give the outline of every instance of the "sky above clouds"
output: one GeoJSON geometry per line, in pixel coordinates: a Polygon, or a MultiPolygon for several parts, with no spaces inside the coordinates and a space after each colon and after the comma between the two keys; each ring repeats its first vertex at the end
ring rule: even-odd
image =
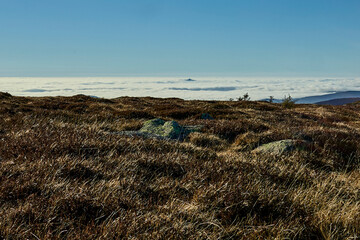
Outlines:
{"type": "Polygon", "coordinates": [[[56,77],[79,76],[246,76],[338,76],[356,77],[360,75],[360,1],[356,0],[271,0],[135,0],[0,0],[0,77],[15,76],[51,76],[56,77]]]}

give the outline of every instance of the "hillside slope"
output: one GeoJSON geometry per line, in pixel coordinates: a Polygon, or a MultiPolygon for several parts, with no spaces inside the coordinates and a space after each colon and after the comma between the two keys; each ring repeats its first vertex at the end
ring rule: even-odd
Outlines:
{"type": "Polygon", "coordinates": [[[360,98],[360,91],[341,91],[343,92],[338,92],[321,95],[311,96],[301,98],[297,99],[297,103],[306,104],[311,104],[321,102],[328,101],[336,99],[355,98],[360,98]]]}
{"type": "Polygon", "coordinates": [[[0,94],[0,238],[11,239],[217,239],[355,239],[360,235],[360,150],[360,104],[345,106],[296,105],[290,109],[284,108],[281,104],[246,101],[186,101],[178,99],[133,98],[99,99],[86,96],[29,98],[0,94]],[[177,121],[181,125],[203,125],[201,132],[191,134],[183,141],[163,140],[122,135],[121,131],[132,131],[140,129],[145,121],[154,118],[177,121]],[[308,142],[307,147],[283,154],[259,153],[255,154],[252,150],[260,145],[284,139],[291,139],[308,142]],[[215,120],[201,120],[202,113],[209,113],[215,120]]]}
{"type": "Polygon", "coordinates": [[[360,101],[360,98],[342,98],[338,99],[334,99],[326,101],[318,102],[315,104],[324,105],[342,105],[358,102],[360,101]]]}

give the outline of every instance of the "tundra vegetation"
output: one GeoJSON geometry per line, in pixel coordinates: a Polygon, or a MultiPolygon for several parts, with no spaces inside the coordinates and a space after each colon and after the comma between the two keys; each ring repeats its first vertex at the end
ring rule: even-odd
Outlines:
{"type": "Polygon", "coordinates": [[[124,97],[113,99],[94,98],[81,95],[70,97],[15,97],[5,93],[0,93],[0,238],[11,239],[290,239],[358,239],[360,235],[360,147],[360,103],[343,106],[327,106],[294,104],[290,107],[275,103],[248,101],[188,101],[172,98],[165,99],[124,97]],[[203,126],[200,132],[193,132],[182,141],[147,138],[117,134],[122,131],[136,131],[142,128],[144,122],[155,118],[177,121],[181,126],[196,125],[203,126]],[[286,139],[307,141],[306,147],[280,154],[253,152],[258,146],[286,139]],[[200,119],[203,113],[209,113],[214,119],[200,119]]]}

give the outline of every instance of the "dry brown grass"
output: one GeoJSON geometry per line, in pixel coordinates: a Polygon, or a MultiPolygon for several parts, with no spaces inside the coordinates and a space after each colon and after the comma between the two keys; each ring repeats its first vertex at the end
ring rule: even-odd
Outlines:
{"type": "Polygon", "coordinates": [[[0,238],[11,239],[248,239],[358,239],[360,235],[360,154],[359,147],[360,127],[359,103],[341,107],[306,105],[296,105],[290,109],[283,108],[280,104],[247,101],[235,102],[203,101],[186,101],[179,99],[136,98],[98,99],[85,96],[33,98],[15,97],[0,93],[0,238]],[[168,141],[121,136],[113,133],[118,131],[139,129],[144,121],[154,117],[177,120],[182,124],[205,125],[201,133],[193,133],[183,142],[168,141]],[[309,149],[282,156],[254,155],[249,152],[258,145],[287,138],[304,139],[312,142],[309,149]],[[209,112],[216,120],[200,120],[202,112],[209,112]]]}

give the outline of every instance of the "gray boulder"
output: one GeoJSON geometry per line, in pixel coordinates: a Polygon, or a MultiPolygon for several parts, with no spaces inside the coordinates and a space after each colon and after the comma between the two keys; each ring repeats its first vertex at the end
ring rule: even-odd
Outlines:
{"type": "Polygon", "coordinates": [[[164,120],[160,119],[155,119],[147,121],[146,121],[143,126],[139,131],[140,133],[154,135],[158,136],[162,138],[176,139],[180,139],[184,131],[183,127],[179,125],[176,121],[169,121],[165,122],[164,120]]]}
{"type": "Polygon", "coordinates": [[[282,140],[269,143],[265,144],[262,145],[253,150],[252,152],[258,154],[258,153],[265,154],[279,155],[289,153],[296,150],[300,150],[304,149],[308,146],[309,142],[303,140],[299,140],[285,139],[286,140],[282,140]]]}
{"type": "Polygon", "coordinates": [[[202,126],[183,126],[179,125],[176,121],[165,121],[161,119],[157,118],[158,119],[153,119],[145,122],[142,128],[138,131],[124,131],[117,134],[129,136],[137,136],[147,138],[152,138],[170,140],[168,139],[179,140],[183,140],[192,132],[196,132],[201,130],[202,126]]]}

